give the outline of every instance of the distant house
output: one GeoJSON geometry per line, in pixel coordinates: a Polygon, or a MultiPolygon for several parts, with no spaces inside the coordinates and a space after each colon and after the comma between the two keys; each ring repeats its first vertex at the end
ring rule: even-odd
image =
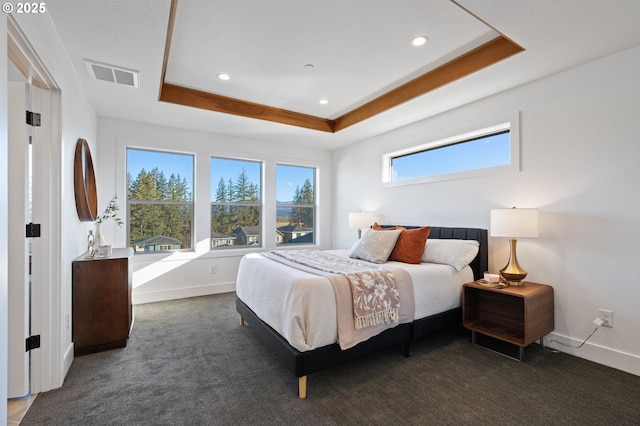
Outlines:
{"type": "Polygon", "coordinates": [[[314,243],[314,236],[313,232],[309,232],[302,235],[300,236],[292,239],[287,242],[287,244],[310,244],[314,243]]]}
{"type": "Polygon", "coordinates": [[[235,235],[222,233],[218,232],[212,232],[211,239],[211,248],[218,247],[222,247],[231,246],[235,245],[236,237],[235,235]]]}
{"type": "Polygon", "coordinates": [[[143,252],[164,251],[179,250],[181,247],[181,242],[176,239],[171,237],[158,235],[159,236],[155,236],[144,238],[134,241],[135,247],[135,252],[143,252]]]}
{"type": "Polygon", "coordinates": [[[232,231],[236,238],[235,243],[237,245],[260,245],[260,226],[242,226],[237,228],[232,231]]]}
{"type": "Polygon", "coordinates": [[[280,230],[276,229],[276,244],[282,244],[284,241],[284,235],[280,230]]]}
{"type": "Polygon", "coordinates": [[[283,235],[283,239],[282,243],[286,244],[293,243],[308,242],[300,240],[300,238],[310,234],[310,238],[309,242],[313,242],[313,228],[297,226],[295,225],[288,225],[277,228],[283,235]]]}

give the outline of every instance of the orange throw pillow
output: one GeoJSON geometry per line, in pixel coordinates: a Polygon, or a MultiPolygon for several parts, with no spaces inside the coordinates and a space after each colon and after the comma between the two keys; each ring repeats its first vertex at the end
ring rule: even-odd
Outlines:
{"type": "Polygon", "coordinates": [[[401,227],[397,227],[397,229],[404,229],[399,236],[394,248],[390,255],[389,260],[393,260],[411,264],[417,264],[421,263],[421,260],[430,231],[430,226],[414,229],[405,229],[401,227]]]}
{"type": "Polygon", "coordinates": [[[384,227],[384,228],[381,226],[376,222],[372,225],[372,229],[375,230],[389,230],[404,229],[404,228],[400,226],[388,227],[384,227]]]}

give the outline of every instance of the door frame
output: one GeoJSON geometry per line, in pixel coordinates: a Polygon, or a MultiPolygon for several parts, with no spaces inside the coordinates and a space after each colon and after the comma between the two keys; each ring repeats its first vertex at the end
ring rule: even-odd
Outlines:
{"type": "Polygon", "coordinates": [[[60,89],[11,15],[7,15],[7,55],[32,85],[48,91],[50,95],[46,108],[48,113],[42,115],[43,125],[36,136],[41,142],[37,159],[35,155],[33,167],[39,169],[40,175],[33,183],[34,223],[41,223],[42,235],[38,243],[38,253],[34,253],[32,296],[31,333],[41,335],[41,347],[31,352],[31,392],[36,393],[50,390],[61,386],[66,372],[71,365],[64,365],[64,358],[62,352],[62,334],[65,330],[62,317],[61,272],[61,180],[61,94],[60,89]]]}

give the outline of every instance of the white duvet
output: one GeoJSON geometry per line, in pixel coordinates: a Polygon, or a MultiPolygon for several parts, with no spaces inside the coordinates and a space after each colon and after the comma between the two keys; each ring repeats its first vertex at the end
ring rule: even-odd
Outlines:
{"type": "MultiPolygon", "coordinates": [[[[332,285],[327,278],[295,269],[263,257],[258,253],[245,255],[240,263],[236,286],[237,295],[255,314],[287,340],[293,347],[300,351],[307,351],[337,342],[336,304],[332,285]]],[[[391,268],[402,268],[408,271],[413,281],[415,302],[415,319],[423,318],[455,308],[460,306],[461,284],[473,281],[473,273],[468,266],[459,272],[447,265],[428,263],[414,265],[392,261],[384,264],[391,268]]],[[[330,250],[334,254],[348,257],[350,250],[330,250]]]]}

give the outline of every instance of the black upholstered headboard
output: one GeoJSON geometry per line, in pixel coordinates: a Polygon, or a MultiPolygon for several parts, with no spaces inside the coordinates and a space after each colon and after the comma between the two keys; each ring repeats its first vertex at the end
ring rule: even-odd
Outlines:
{"type": "MultiPolygon", "coordinates": [[[[483,278],[484,274],[488,269],[488,233],[486,229],[474,228],[444,227],[438,227],[430,226],[429,239],[450,239],[475,240],[479,242],[479,249],[478,254],[474,260],[468,265],[472,268],[475,280],[483,278]]],[[[403,226],[404,228],[409,229],[419,228],[421,226],[403,226]]],[[[394,225],[381,225],[383,228],[396,226],[394,225]]]]}

